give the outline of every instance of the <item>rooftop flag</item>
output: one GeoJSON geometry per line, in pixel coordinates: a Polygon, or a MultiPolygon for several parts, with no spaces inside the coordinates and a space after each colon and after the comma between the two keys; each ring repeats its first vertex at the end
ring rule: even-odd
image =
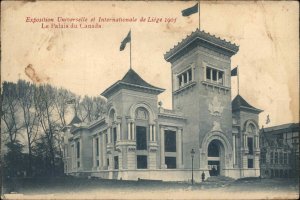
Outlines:
{"type": "Polygon", "coordinates": [[[189,8],[182,10],[182,16],[189,16],[193,14],[198,12],[198,9],[199,3],[198,3],[193,6],[189,8]]]}
{"type": "Polygon", "coordinates": [[[120,47],[120,51],[123,51],[125,48],[127,43],[130,42],[131,42],[131,30],[130,30],[127,35],[123,40],[121,43],[120,47]]]}

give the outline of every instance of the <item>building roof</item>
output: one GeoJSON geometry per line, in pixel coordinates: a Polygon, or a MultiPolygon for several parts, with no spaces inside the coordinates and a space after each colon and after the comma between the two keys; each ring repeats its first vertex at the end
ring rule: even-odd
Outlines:
{"type": "Polygon", "coordinates": [[[138,90],[146,90],[151,93],[158,94],[159,94],[164,91],[164,89],[156,87],[148,83],[139,76],[133,69],[129,69],[129,70],[122,79],[118,81],[112,85],[103,92],[102,91],[101,95],[106,97],[107,98],[113,93],[118,90],[124,88],[138,90]]]}
{"type": "Polygon", "coordinates": [[[68,125],[71,126],[69,125],[77,124],[82,122],[80,118],[79,118],[76,114],[68,125]]]}
{"type": "Polygon", "coordinates": [[[164,56],[165,60],[170,61],[178,54],[181,52],[186,53],[187,48],[192,48],[198,45],[221,52],[226,55],[231,56],[237,53],[239,49],[239,46],[230,42],[210,34],[211,33],[204,32],[203,30],[195,29],[197,30],[193,32],[172,48],[167,52],[166,52],[164,56]]]}
{"type": "Polygon", "coordinates": [[[270,127],[266,128],[264,128],[261,130],[265,133],[279,133],[293,131],[298,131],[298,133],[300,129],[299,124],[300,123],[287,123],[289,124],[284,124],[270,127]]]}
{"type": "Polygon", "coordinates": [[[245,99],[238,94],[233,100],[232,103],[232,111],[242,110],[246,110],[252,112],[257,113],[257,114],[263,111],[263,110],[258,109],[249,104],[245,99]]]}

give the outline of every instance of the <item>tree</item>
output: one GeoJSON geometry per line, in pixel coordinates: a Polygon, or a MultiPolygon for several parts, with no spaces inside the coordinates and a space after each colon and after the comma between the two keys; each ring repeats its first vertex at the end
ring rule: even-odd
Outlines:
{"type": "Polygon", "coordinates": [[[34,95],[35,107],[39,115],[40,124],[45,135],[46,143],[49,149],[51,172],[53,176],[55,172],[55,139],[54,135],[58,132],[58,128],[57,121],[59,121],[55,119],[54,109],[55,95],[55,89],[49,85],[40,85],[36,90],[34,95]]]}
{"type": "Polygon", "coordinates": [[[80,103],[79,104],[79,114],[82,121],[84,121],[91,122],[100,118],[101,118],[106,111],[106,100],[103,99],[105,98],[97,97],[92,97],[84,96],[84,97],[80,103]]]}
{"type": "Polygon", "coordinates": [[[20,120],[18,114],[19,105],[18,105],[16,89],[16,85],[12,83],[8,82],[4,82],[3,85],[2,93],[1,98],[2,105],[1,116],[2,121],[1,125],[1,132],[3,135],[6,134],[8,135],[9,143],[11,144],[15,144],[17,140],[17,135],[22,127],[22,123],[20,123],[20,120]]]}
{"type": "Polygon", "coordinates": [[[19,105],[22,111],[23,121],[24,126],[27,138],[28,154],[28,175],[32,175],[32,148],[33,144],[35,141],[38,134],[39,128],[39,114],[35,108],[34,101],[34,96],[36,88],[36,87],[28,82],[21,80],[19,80],[17,84],[17,98],[19,102],[19,105]]]}

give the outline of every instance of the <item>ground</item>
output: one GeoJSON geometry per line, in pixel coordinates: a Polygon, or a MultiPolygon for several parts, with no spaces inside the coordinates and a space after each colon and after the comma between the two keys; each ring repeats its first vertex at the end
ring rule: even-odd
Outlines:
{"type": "Polygon", "coordinates": [[[235,180],[224,180],[218,181],[214,180],[201,183],[196,183],[193,185],[190,183],[179,183],[171,182],[149,181],[144,180],[136,181],[122,181],[114,180],[92,179],[84,178],[64,177],[62,178],[49,178],[27,179],[14,179],[10,181],[4,181],[3,193],[7,193],[1,196],[6,199],[94,199],[298,199],[299,195],[299,184],[298,180],[276,179],[268,179],[250,178],[235,180]]]}

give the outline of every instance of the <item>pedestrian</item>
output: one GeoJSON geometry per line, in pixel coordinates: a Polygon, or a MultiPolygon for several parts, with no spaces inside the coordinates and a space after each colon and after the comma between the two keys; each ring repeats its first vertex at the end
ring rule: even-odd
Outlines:
{"type": "Polygon", "coordinates": [[[205,173],[203,171],[201,176],[202,178],[202,183],[205,179],[205,173]]]}

